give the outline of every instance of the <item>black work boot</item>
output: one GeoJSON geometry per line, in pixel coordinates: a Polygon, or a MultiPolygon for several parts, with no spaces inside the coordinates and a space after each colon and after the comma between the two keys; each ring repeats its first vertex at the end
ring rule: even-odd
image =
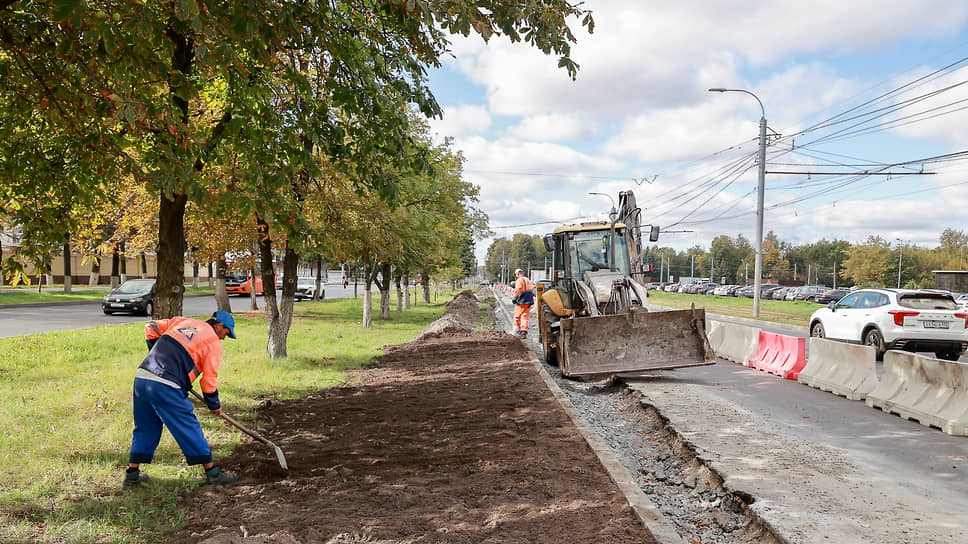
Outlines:
{"type": "Polygon", "coordinates": [[[143,483],[149,481],[148,475],[140,473],[140,469],[128,467],[126,470],[123,482],[123,489],[132,489],[138,487],[143,483]]]}
{"type": "Polygon", "coordinates": [[[207,485],[225,485],[233,483],[238,480],[238,475],[230,472],[221,471],[216,465],[211,468],[205,470],[206,482],[207,485]]]}

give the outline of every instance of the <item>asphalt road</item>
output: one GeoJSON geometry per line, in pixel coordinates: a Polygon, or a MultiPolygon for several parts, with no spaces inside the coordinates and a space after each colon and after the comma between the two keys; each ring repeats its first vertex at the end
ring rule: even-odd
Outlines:
{"type": "MultiPolygon", "coordinates": [[[[150,318],[125,314],[105,315],[101,310],[99,300],[85,303],[71,304],[57,304],[27,307],[8,307],[0,306],[0,337],[9,337],[61,330],[81,329],[99,325],[141,322],[145,322],[150,318]]],[[[208,316],[217,309],[214,296],[203,296],[199,297],[185,297],[183,304],[183,314],[187,316],[208,316]]],[[[354,296],[354,288],[352,284],[347,288],[334,284],[325,286],[326,298],[341,298],[354,296]]],[[[234,296],[229,298],[233,310],[246,311],[250,309],[250,299],[246,296],[234,296]]],[[[261,296],[256,298],[259,308],[263,308],[263,300],[261,296]]],[[[361,296],[363,289],[361,285],[357,291],[361,296]]]]}

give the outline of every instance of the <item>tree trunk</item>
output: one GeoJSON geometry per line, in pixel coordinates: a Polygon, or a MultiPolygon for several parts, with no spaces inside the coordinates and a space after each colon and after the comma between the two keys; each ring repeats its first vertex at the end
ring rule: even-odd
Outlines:
{"type": "Polygon", "coordinates": [[[89,286],[97,286],[99,283],[99,279],[102,263],[102,259],[99,255],[95,254],[92,258],[91,270],[89,278],[89,286]]]}
{"type": "Polygon", "coordinates": [[[69,234],[63,246],[64,270],[64,285],[63,292],[66,294],[70,294],[72,290],[72,269],[71,248],[69,234]]]}
{"type": "Polygon", "coordinates": [[[424,270],[421,274],[422,282],[423,298],[426,304],[431,304],[430,293],[430,275],[428,271],[424,270]]]}
{"type": "Polygon", "coordinates": [[[199,269],[200,265],[197,259],[193,259],[192,267],[193,273],[192,287],[196,289],[199,287],[199,269]]]}
{"type": "Polygon", "coordinates": [[[271,359],[287,357],[287,339],[292,320],[294,296],[296,285],[296,278],[299,259],[298,254],[287,245],[283,262],[282,303],[277,305],[275,282],[275,274],[272,250],[272,241],[268,233],[268,226],[261,218],[257,218],[257,224],[260,231],[260,254],[262,262],[262,267],[264,302],[268,331],[267,353],[271,359]]]}
{"type": "Polygon", "coordinates": [[[392,278],[391,277],[391,266],[387,263],[382,263],[379,268],[381,279],[377,284],[380,291],[380,313],[382,319],[389,319],[390,315],[390,290],[392,278]]]}
{"type": "Polygon", "coordinates": [[[52,271],[52,265],[49,260],[45,265],[45,269],[46,281],[48,286],[53,286],[54,282],[52,271]]]}
{"type": "MultiPolygon", "coordinates": [[[[254,262],[250,270],[250,277],[249,281],[250,285],[250,310],[254,311],[258,310],[257,296],[256,279],[257,273],[256,266],[254,262]]],[[[264,285],[263,289],[265,292],[265,283],[262,284],[264,285]]],[[[265,277],[263,277],[263,281],[265,282],[265,277]]]]}
{"type": "Polygon", "coordinates": [[[120,248],[119,244],[115,244],[112,253],[111,278],[110,284],[112,289],[116,288],[120,283],[120,248]]]}
{"type": "Polygon", "coordinates": [[[395,275],[395,280],[397,299],[397,313],[402,313],[403,307],[403,296],[402,279],[400,274],[395,275]]]}
{"type": "Polygon", "coordinates": [[[120,247],[120,282],[123,283],[127,280],[126,273],[127,258],[126,251],[126,246],[125,242],[121,242],[120,247]]]}
{"type": "Polygon", "coordinates": [[[142,250],[139,254],[141,265],[141,279],[147,279],[147,269],[146,254],[142,250]]]}
{"type": "Polygon", "coordinates": [[[188,197],[183,194],[175,194],[173,199],[169,199],[162,191],[160,201],[159,213],[158,260],[158,277],[156,283],[155,317],[163,319],[181,315],[183,310],[184,257],[185,251],[184,215],[188,197]]]}
{"type": "Polygon", "coordinates": [[[218,311],[225,311],[231,313],[231,306],[226,287],[226,281],[227,263],[224,257],[217,260],[216,273],[216,293],[215,295],[218,311]]]}
{"type": "MultiPolygon", "coordinates": [[[[375,276],[376,267],[369,264],[369,262],[365,262],[364,267],[364,282],[363,305],[363,328],[369,328],[372,324],[372,293],[371,289],[373,280],[375,276]]],[[[356,283],[354,283],[354,293],[355,291],[355,287],[356,283]]]]}
{"type": "Polygon", "coordinates": [[[323,261],[321,256],[317,260],[317,272],[315,282],[315,288],[313,298],[313,300],[317,301],[325,298],[325,293],[323,289],[323,261]]]}
{"type": "Polygon", "coordinates": [[[402,275],[402,279],[404,287],[404,309],[411,310],[410,293],[409,287],[410,281],[409,270],[405,270],[402,275]]]}
{"type": "Polygon", "coordinates": [[[208,261],[207,265],[207,269],[208,285],[210,288],[215,286],[214,282],[215,278],[213,268],[213,263],[208,261]]]}

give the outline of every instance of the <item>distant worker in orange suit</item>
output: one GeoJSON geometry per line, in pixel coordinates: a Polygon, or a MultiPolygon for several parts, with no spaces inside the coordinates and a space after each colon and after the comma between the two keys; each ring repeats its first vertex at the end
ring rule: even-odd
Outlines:
{"type": "Polygon", "coordinates": [[[512,300],[515,304],[514,321],[515,334],[521,338],[527,338],[528,332],[531,307],[534,303],[533,283],[524,274],[523,270],[519,268],[515,270],[516,281],[512,300]]]}

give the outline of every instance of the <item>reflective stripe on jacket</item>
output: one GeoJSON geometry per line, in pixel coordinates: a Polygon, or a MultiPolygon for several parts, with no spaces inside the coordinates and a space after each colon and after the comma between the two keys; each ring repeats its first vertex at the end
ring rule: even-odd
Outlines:
{"type": "Polygon", "coordinates": [[[533,284],[527,277],[521,276],[515,280],[515,288],[513,302],[518,305],[530,305],[534,304],[533,284]]]}
{"type": "Polygon", "coordinates": [[[184,317],[176,317],[171,319],[151,321],[145,325],[146,340],[150,348],[149,354],[138,367],[176,384],[187,392],[195,380],[201,375],[200,386],[207,405],[211,410],[220,408],[217,387],[218,368],[222,357],[222,345],[212,326],[206,322],[184,317]]]}

